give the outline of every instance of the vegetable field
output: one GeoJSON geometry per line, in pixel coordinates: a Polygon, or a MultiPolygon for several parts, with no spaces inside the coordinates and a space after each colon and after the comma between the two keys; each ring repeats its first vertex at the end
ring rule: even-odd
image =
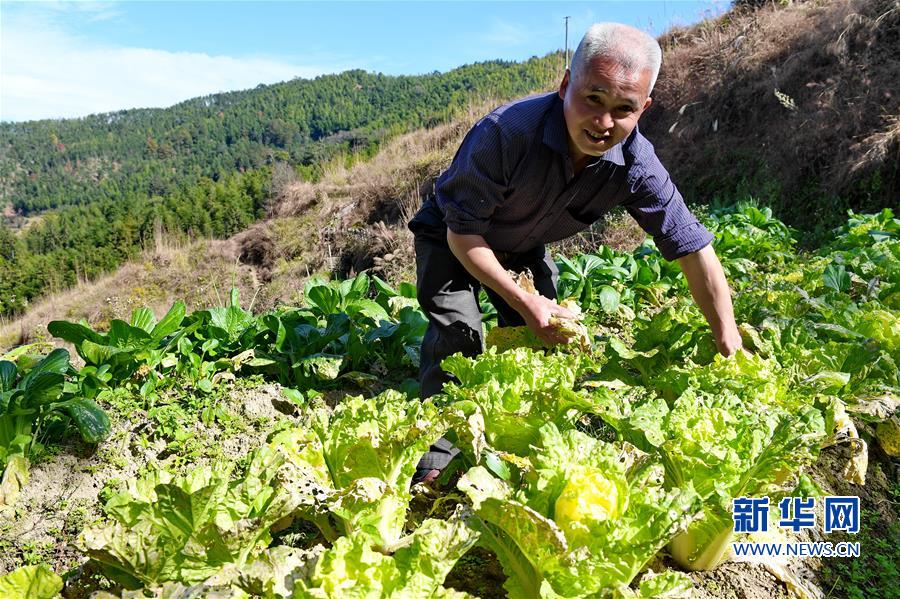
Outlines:
{"type": "MultiPolygon", "coordinates": [[[[310,280],[304,306],[257,314],[233,292],[225,306],[190,313],[178,302],[159,321],[145,308],[101,331],[63,320],[49,323],[48,331],[73,349],[19,348],[0,358],[0,597],[315,597],[731,597],[709,577],[729,566],[731,542],[749,539],[733,532],[733,498],[821,497],[826,494],[858,495],[879,521],[862,549],[882,558],[862,575],[862,565],[773,561],[758,567],[773,577],[772,596],[897,596],[896,456],[900,453],[900,221],[888,210],[872,215],[851,214],[826,247],[810,252],[797,251],[794,233],[767,210],[744,204],[705,218],[728,278],[746,351],[721,357],[675,263],[666,262],[650,240],[629,254],[605,249],[591,254],[559,258],[559,298],[581,307],[580,342],[545,350],[526,330],[489,333],[487,351],[475,359],[452,355],[442,365],[457,378],[435,397],[420,402],[415,379],[425,322],[410,282],[394,286],[365,274],[343,281],[310,280]],[[433,484],[409,486],[419,457],[443,435],[461,448],[461,458],[433,484]],[[70,477],[80,476],[76,489],[54,496],[50,479],[70,477]],[[888,491],[870,492],[873,476],[888,491]]],[[[485,300],[485,326],[495,325],[485,300]]]]}

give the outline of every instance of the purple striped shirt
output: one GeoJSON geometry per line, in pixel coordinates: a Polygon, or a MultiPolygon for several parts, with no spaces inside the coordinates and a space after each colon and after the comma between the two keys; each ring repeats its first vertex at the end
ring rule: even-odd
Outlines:
{"type": "Polygon", "coordinates": [[[622,205],[646,232],[651,235],[663,256],[672,260],[705,247],[714,238],[686,207],[682,197],[656,155],[653,146],[635,127],[631,135],[576,175],[570,161],[562,101],[555,92],[522,99],[500,107],[479,121],[467,134],[448,169],[436,181],[434,197],[427,199],[410,224],[410,229],[417,234],[445,239],[447,226],[458,234],[481,234],[492,249],[503,252],[523,252],[542,244],[566,238],[586,228],[617,205],[622,205]]]}

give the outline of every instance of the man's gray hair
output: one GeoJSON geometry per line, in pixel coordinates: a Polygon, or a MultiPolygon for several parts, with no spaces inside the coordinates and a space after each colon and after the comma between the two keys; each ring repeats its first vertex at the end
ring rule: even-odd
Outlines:
{"type": "Polygon", "coordinates": [[[651,70],[651,77],[648,96],[655,84],[661,66],[662,52],[658,42],[650,35],[636,28],[619,23],[605,22],[592,25],[581,40],[572,58],[571,69],[571,77],[581,76],[592,60],[598,57],[608,58],[629,72],[635,72],[646,69],[651,70]]]}

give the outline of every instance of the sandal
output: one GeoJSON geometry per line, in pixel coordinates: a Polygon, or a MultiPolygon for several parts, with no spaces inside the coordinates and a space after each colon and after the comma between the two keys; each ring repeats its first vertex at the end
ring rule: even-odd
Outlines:
{"type": "Polygon", "coordinates": [[[429,451],[420,460],[417,465],[415,474],[412,479],[412,484],[424,482],[431,482],[437,479],[443,471],[460,452],[460,450],[452,445],[447,439],[441,438],[431,446],[429,451]]]}
{"type": "Polygon", "coordinates": [[[441,470],[437,469],[417,468],[412,480],[412,484],[425,483],[431,482],[437,479],[441,475],[441,470]]]}

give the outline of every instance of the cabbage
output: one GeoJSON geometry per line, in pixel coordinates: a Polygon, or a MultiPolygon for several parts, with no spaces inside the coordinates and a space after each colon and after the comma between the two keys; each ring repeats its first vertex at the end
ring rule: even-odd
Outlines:
{"type": "Polygon", "coordinates": [[[411,401],[397,391],[387,391],[374,398],[347,397],[332,412],[325,406],[314,407],[306,416],[308,424],[281,432],[271,442],[284,449],[292,462],[299,467],[306,485],[315,490],[316,497],[298,511],[298,515],[315,523],[329,541],[334,541],[339,533],[346,534],[356,531],[369,537],[378,549],[388,550],[401,539],[411,496],[409,487],[419,459],[446,430],[450,409],[440,411],[429,401],[411,401]],[[330,524],[329,514],[336,518],[339,530],[335,531],[330,524]]]}
{"type": "Polygon", "coordinates": [[[41,564],[22,567],[0,577],[0,596],[9,599],[52,599],[58,595],[63,588],[63,581],[47,564],[41,564]]]}
{"type": "Polygon", "coordinates": [[[556,501],[554,511],[554,519],[564,530],[587,521],[595,520],[599,521],[618,517],[620,512],[618,503],[619,495],[618,486],[597,468],[584,468],[571,473],[568,481],[556,501]]]}
{"type": "Polygon", "coordinates": [[[411,534],[403,545],[390,555],[374,550],[368,536],[356,532],[337,538],[330,548],[318,546],[308,551],[283,546],[273,547],[265,552],[254,562],[238,570],[233,568],[224,571],[206,583],[208,589],[214,583],[235,592],[243,591],[253,597],[276,598],[323,598],[416,597],[464,599],[471,596],[442,587],[444,580],[457,561],[474,545],[479,535],[465,524],[461,513],[459,509],[447,520],[427,519],[411,534]]]}
{"type": "Polygon", "coordinates": [[[574,419],[581,413],[594,411],[598,408],[596,400],[586,393],[573,390],[578,373],[586,359],[580,356],[557,353],[546,354],[526,348],[520,348],[500,353],[493,347],[475,358],[468,358],[456,353],[442,361],[442,368],[457,378],[458,383],[447,383],[442,390],[446,399],[466,414],[481,412],[484,420],[484,431],[488,444],[495,449],[523,456],[530,452],[530,445],[538,440],[538,429],[545,423],[552,422],[564,430],[572,427],[574,419]]]}
{"type": "Polygon", "coordinates": [[[446,521],[431,519],[425,521],[411,536],[410,542],[389,556],[372,550],[364,536],[354,535],[339,538],[332,547],[320,556],[312,573],[308,578],[300,578],[295,584],[294,596],[314,598],[419,597],[457,599],[470,598],[468,594],[447,589],[441,585],[454,564],[474,545],[477,535],[456,517],[446,521]]]}
{"type": "MultiPolygon", "coordinates": [[[[574,430],[562,432],[552,423],[541,427],[533,455],[529,457],[520,484],[510,484],[494,477],[484,467],[471,468],[458,483],[472,502],[475,515],[471,524],[482,533],[481,542],[496,553],[508,577],[505,587],[511,598],[547,596],[579,597],[600,594],[632,595],[629,585],[662,547],[687,526],[699,509],[699,499],[689,483],[682,489],[664,490],[662,467],[631,447],[610,445],[574,430]]],[[[684,578],[669,576],[656,582],[658,592],[685,584],[684,578]]]]}
{"type": "Polygon", "coordinates": [[[284,483],[297,478],[283,452],[268,446],[253,452],[246,476],[236,481],[230,481],[230,467],[196,468],[184,477],[176,477],[164,471],[154,471],[139,479],[129,481],[125,490],[111,496],[104,508],[109,520],[88,527],[79,535],[78,546],[99,565],[107,576],[128,588],[157,585],[167,582],[197,583],[203,581],[228,564],[239,568],[271,543],[270,529],[279,521],[291,515],[305,499],[302,489],[284,483]]]}
{"type": "Polygon", "coordinates": [[[622,439],[648,451],[658,452],[665,469],[665,487],[673,489],[691,485],[703,499],[703,519],[694,523],[670,544],[671,553],[680,566],[693,570],[713,569],[724,558],[730,545],[733,523],[730,511],[733,498],[741,497],[779,496],[789,492],[790,476],[814,461],[825,438],[825,420],[819,409],[809,406],[798,406],[789,410],[777,404],[764,403],[772,396],[762,392],[767,386],[747,386],[748,402],[742,402],[732,381],[731,390],[724,384],[715,395],[688,386],[670,407],[662,399],[649,394],[637,399],[620,397],[609,401],[601,416],[615,428],[622,439]]]}

